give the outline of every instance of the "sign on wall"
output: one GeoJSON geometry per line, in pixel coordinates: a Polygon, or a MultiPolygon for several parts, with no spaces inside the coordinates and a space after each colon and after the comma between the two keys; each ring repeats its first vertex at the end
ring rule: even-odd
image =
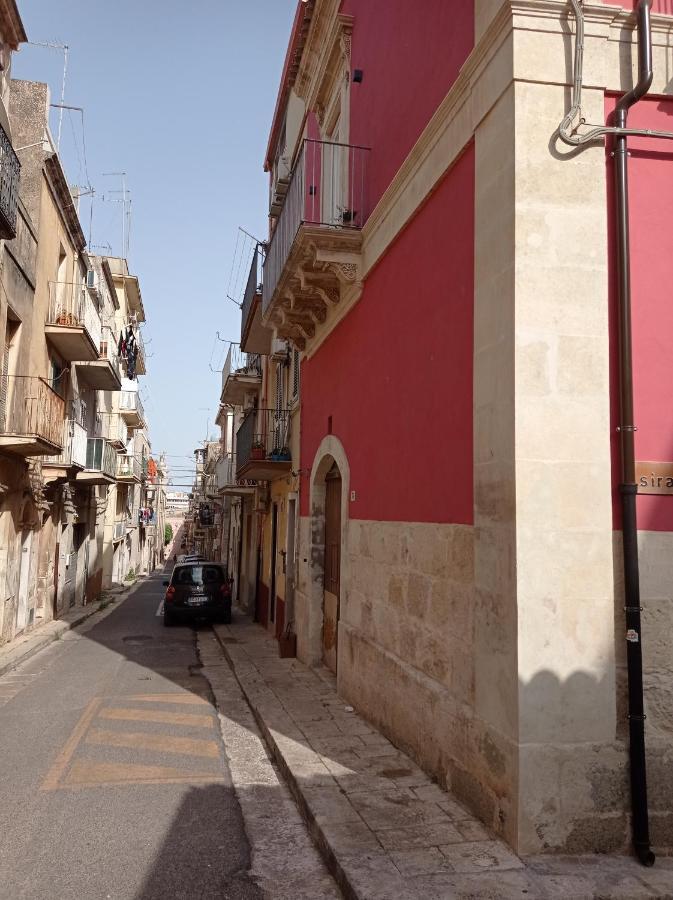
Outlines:
{"type": "Polygon", "coordinates": [[[636,477],[639,494],[673,495],[673,462],[636,462],[636,477]]]}

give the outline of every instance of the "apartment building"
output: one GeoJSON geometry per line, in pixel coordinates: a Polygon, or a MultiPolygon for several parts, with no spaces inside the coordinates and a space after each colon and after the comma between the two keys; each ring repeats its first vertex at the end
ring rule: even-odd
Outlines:
{"type": "Polygon", "coordinates": [[[573,82],[576,29],[584,25],[583,105],[561,129],[605,122],[636,71],[637,42],[631,2],[596,3],[581,14],[577,3],[466,3],[387,4],[381,0],[308,0],[298,4],[268,143],[270,236],[252,267],[242,314],[241,351],[262,354],[262,374],[239,395],[224,388],[248,377],[235,369],[227,373],[221,402],[234,411],[236,464],[221,490],[234,498],[230,547],[241,604],[278,635],[290,622],[301,660],[333,670],[340,693],[521,852],[620,850],[632,839],[643,854],[643,836],[630,835],[629,736],[643,715],[627,715],[626,663],[636,643],[643,650],[651,838],[657,847],[673,846],[670,793],[673,675],[671,652],[673,489],[666,397],[671,377],[665,285],[670,282],[669,155],[646,130],[665,132],[673,105],[668,77],[673,19],[663,0],[653,2],[653,96],[635,105],[630,118],[642,132],[630,139],[635,424],[620,422],[613,158],[602,140],[570,148],[558,137],[573,82]],[[625,627],[619,442],[625,430],[635,435],[643,627],[625,627]]]}

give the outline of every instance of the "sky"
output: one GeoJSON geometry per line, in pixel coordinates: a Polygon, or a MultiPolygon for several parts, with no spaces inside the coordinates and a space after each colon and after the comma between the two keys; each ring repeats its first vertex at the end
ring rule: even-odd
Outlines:
{"type": "MultiPolygon", "coordinates": [[[[122,255],[122,176],[104,174],[125,172],[130,202],[129,264],[140,281],[147,322],[145,329],[148,376],[141,380],[141,395],[148,416],[153,453],[167,452],[177,486],[180,470],[207,435],[218,436],[215,425],[221,382],[219,371],[229,346],[216,338],[240,340],[240,310],[226,295],[240,299],[251,242],[237,231],[240,227],[261,240],[267,231],[268,181],[262,166],[296,0],[190,0],[58,0],[17,0],[29,41],[69,45],[64,104],[83,108],[83,113],[63,112],[60,151],[70,183],[94,188],[93,202],[81,200],[80,219],[94,252],[122,255]]],[[[24,44],[13,59],[12,77],[49,83],[52,103],[61,103],[64,51],[24,44]]],[[[54,139],[58,134],[59,109],[50,116],[54,139]]]]}

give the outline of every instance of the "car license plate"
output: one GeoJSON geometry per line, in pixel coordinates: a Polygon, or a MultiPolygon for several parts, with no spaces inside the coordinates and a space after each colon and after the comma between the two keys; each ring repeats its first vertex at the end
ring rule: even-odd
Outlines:
{"type": "Polygon", "coordinates": [[[202,595],[199,595],[188,598],[187,603],[191,606],[197,606],[204,605],[208,600],[207,596],[202,595]]]}

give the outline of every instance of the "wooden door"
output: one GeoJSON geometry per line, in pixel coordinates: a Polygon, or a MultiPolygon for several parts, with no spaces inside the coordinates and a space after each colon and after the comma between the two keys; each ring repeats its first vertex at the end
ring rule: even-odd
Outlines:
{"type": "Polygon", "coordinates": [[[340,473],[335,463],[326,478],[325,530],[324,600],[323,605],[323,659],[328,668],[335,673],[337,669],[337,652],[340,594],[341,511],[341,500],[342,482],[340,473]]]}

